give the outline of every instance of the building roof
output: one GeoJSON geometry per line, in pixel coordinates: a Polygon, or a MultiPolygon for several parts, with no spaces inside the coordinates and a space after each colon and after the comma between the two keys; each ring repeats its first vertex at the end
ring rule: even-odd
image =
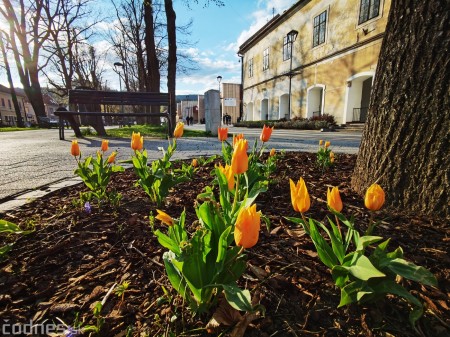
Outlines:
{"type": "MultiPolygon", "coordinates": [[[[17,96],[25,97],[26,99],[26,95],[23,89],[19,88],[14,88],[15,92],[17,96]]],[[[7,93],[7,94],[11,94],[11,91],[9,87],[4,86],[0,84],[0,92],[7,93]]]]}
{"type": "Polygon", "coordinates": [[[276,15],[254,34],[248,39],[240,46],[238,51],[238,55],[242,55],[258,42],[266,37],[268,33],[269,33],[284,22],[291,17],[300,10],[304,6],[312,0],[299,0],[299,1],[283,12],[281,15],[279,14],[276,15]]]}

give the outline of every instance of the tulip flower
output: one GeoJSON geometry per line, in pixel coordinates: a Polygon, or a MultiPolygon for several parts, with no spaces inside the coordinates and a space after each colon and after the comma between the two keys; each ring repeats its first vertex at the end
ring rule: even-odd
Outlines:
{"type": "Polygon", "coordinates": [[[248,208],[242,208],[238,215],[235,226],[234,233],[234,238],[237,246],[245,248],[250,248],[254,246],[258,241],[259,237],[260,225],[260,216],[259,212],[256,212],[256,204],[254,204],[248,208]]]}
{"type": "Polygon", "coordinates": [[[304,182],[303,178],[299,178],[301,179],[296,184],[290,179],[291,200],[294,210],[298,212],[303,213],[309,210],[310,206],[310,199],[305,182],[304,182]]]}
{"type": "Polygon", "coordinates": [[[269,154],[270,157],[274,156],[276,152],[274,148],[272,148],[269,154]]]}
{"type": "Polygon", "coordinates": [[[106,152],[108,149],[109,141],[107,140],[102,140],[101,149],[102,152],[106,152]]]}
{"type": "Polygon", "coordinates": [[[321,140],[319,142],[319,146],[322,146],[324,142],[325,141],[321,140]]]}
{"type": "Polygon", "coordinates": [[[114,162],[117,154],[117,152],[115,151],[111,153],[107,160],[107,163],[110,164],[114,162]]]}
{"type": "Polygon", "coordinates": [[[231,191],[233,190],[235,183],[234,174],[230,165],[226,165],[224,168],[222,165],[219,165],[218,168],[225,176],[227,180],[228,184],[228,190],[231,191]]]}
{"type": "Polygon", "coordinates": [[[198,166],[198,162],[197,159],[193,158],[195,159],[192,159],[192,163],[190,164],[194,167],[197,167],[198,166]]]}
{"type": "Polygon", "coordinates": [[[131,147],[133,150],[138,151],[142,150],[144,141],[143,140],[143,136],[140,135],[140,132],[137,133],[133,132],[132,134],[131,147]]]}
{"type": "Polygon", "coordinates": [[[262,142],[266,142],[270,139],[272,132],[274,128],[275,127],[266,127],[266,125],[264,125],[263,128],[262,133],[261,131],[260,139],[262,142]]]}
{"type": "Polygon", "coordinates": [[[341,212],[343,208],[343,204],[340,195],[338,187],[333,187],[332,189],[328,188],[327,193],[327,203],[329,207],[337,212],[341,212]]]}
{"type": "Polygon", "coordinates": [[[157,209],[156,210],[158,214],[155,218],[161,221],[167,225],[170,226],[174,225],[173,224],[173,218],[166,213],[157,209]]]}
{"type": "Polygon", "coordinates": [[[71,149],[71,154],[75,157],[81,156],[80,155],[80,149],[78,143],[78,141],[76,140],[72,140],[71,149]]]}
{"type": "Polygon", "coordinates": [[[175,138],[179,138],[182,137],[184,129],[184,123],[182,122],[178,122],[173,133],[173,135],[175,138]]]}
{"type": "Polygon", "coordinates": [[[372,211],[376,211],[380,209],[383,205],[385,201],[385,194],[383,190],[380,185],[379,185],[375,183],[370,186],[366,192],[364,201],[366,208],[367,208],[372,211]]]}
{"type": "Polygon", "coordinates": [[[326,147],[324,148],[328,148],[330,145],[331,144],[330,141],[326,141],[324,146],[326,147]]]}
{"type": "Polygon", "coordinates": [[[223,127],[218,127],[218,139],[221,141],[225,141],[228,137],[228,128],[225,127],[221,128],[223,127]]]}
{"type": "Polygon", "coordinates": [[[248,145],[247,140],[243,139],[239,139],[236,143],[234,149],[231,161],[231,165],[233,173],[236,174],[241,174],[247,171],[248,169],[248,156],[247,151],[248,145]]]}

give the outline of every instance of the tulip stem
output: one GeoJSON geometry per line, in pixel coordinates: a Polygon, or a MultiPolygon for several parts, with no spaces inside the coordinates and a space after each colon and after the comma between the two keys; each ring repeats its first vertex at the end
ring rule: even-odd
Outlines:
{"type": "Polygon", "coordinates": [[[232,210],[231,214],[234,214],[237,203],[237,202],[239,195],[239,182],[240,178],[238,173],[237,176],[235,188],[235,194],[233,202],[232,210]]]}
{"type": "Polygon", "coordinates": [[[370,216],[368,228],[365,234],[367,235],[371,235],[375,226],[376,222],[375,224],[374,218],[374,214],[371,210],[370,215],[370,216]]]}
{"type": "Polygon", "coordinates": [[[301,215],[305,225],[305,229],[307,230],[307,234],[311,233],[310,232],[310,230],[308,222],[304,214],[303,213],[302,211],[301,214],[301,215]]]}
{"type": "Polygon", "coordinates": [[[342,234],[339,220],[336,214],[335,213],[335,217],[338,229],[341,239],[342,239],[342,234]]]}

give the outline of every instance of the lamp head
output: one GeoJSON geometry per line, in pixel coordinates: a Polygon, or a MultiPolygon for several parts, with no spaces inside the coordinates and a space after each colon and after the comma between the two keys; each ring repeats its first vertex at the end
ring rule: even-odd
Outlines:
{"type": "Polygon", "coordinates": [[[291,42],[295,42],[296,39],[298,35],[298,31],[294,30],[291,30],[287,35],[290,43],[291,42]]]}
{"type": "Polygon", "coordinates": [[[217,76],[217,80],[219,83],[219,85],[222,79],[222,76],[218,75],[220,76],[217,76]]]}

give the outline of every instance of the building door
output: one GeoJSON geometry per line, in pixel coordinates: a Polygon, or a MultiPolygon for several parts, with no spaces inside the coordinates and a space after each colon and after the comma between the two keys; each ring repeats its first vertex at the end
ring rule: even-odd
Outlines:
{"type": "Polygon", "coordinates": [[[267,99],[263,99],[261,102],[261,114],[259,120],[269,120],[269,116],[268,114],[269,108],[268,110],[269,100],[267,99]]]}
{"type": "Polygon", "coordinates": [[[360,104],[361,109],[360,116],[360,122],[366,122],[367,118],[367,114],[369,105],[371,92],[372,88],[372,78],[367,78],[369,79],[364,80],[362,84],[361,105],[360,104]]]}
{"type": "Polygon", "coordinates": [[[323,96],[324,90],[322,86],[315,86],[315,87],[308,89],[307,104],[307,117],[319,116],[323,114],[322,108],[323,109],[322,103],[323,105],[323,96]]]}

